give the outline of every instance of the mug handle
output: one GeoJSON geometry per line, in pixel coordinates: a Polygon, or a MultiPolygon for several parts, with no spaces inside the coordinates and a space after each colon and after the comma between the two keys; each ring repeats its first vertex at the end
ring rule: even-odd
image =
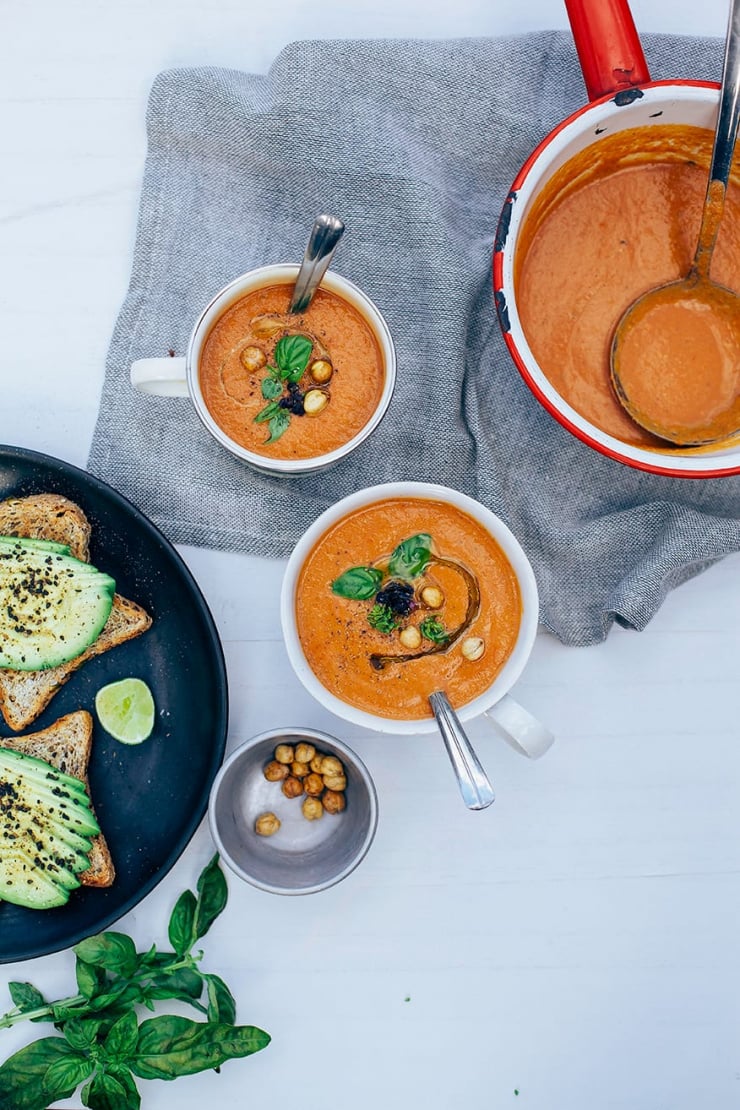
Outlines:
{"type": "Polygon", "coordinates": [[[548,751],[555,739],[554,734],[507,693],[493,706],[484,713],[492,721],[495,729],[515,750],[531,759],[538,759],[548,751]]]}
{"type": "Polygon", "coordinates": [[[141,392],[162,396],[187,397],[189,393],[186,375],[186,359],[182,357],[165,357],[161,358],[140,359],[133,362],[130,369],[131,384],[141,392]]]}
{"type": "Polygon", "coordinates": [[[604,95],[649,82],[651,78],[627,0],[564,0],[589,99],[593,101],[604,95]]]}

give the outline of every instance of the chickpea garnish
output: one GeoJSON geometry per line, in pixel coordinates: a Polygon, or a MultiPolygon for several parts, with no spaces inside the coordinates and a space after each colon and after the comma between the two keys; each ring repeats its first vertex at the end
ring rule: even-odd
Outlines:
{"type": "Polygon", "coordinates": [[[312,772],[303,780],[303,784],[305,793],[310,796],[319,796],[324,789],[324,782],[321,775],[312,772]]]}
{"type": "Polygon", "coordinates": [[[309,371],[312,379],[318,384],[326,384],[331,378],[333,374],[333,366],[327,359],[317,359],[312,364],[309,371]]]}
{"type": "Polygon", "coordinates": [[[266,812],[258,817],[255,822],[255,832],[259,835],[265,837],[272,836],[281,827],[281,823],[278,817],[272,812],[266,812]]]}
{"type": "Polygon", "coordinates": [[[288,776],[289,772],[288,766],[277,761],[273,760],[264,767],[264,777],[269,781],[282,781],[288,776]]]}
{"type": "Polygon", "coordinates": [[[427,608],[435,610],[441,608],[444,603],[444,596],[441,590],[434,586],[426,586],[421,590],[420,597],[422,602],[427,608]]]}
{"type": "Polygon", "coordinates": [[[280,331],[284,326],[283,322],[279,316],[264,316],[255,318],[251,323],[252,334],[260,338],[268,338],[280,331]]]}
{"type": "Polygon", "coordinates": [[[318,797],[305,797],[302,807],[303,816],[308,820],[315,820],[323,817],[324,807],[318,797]]]}
{"type": "Polygon", "coordinates": [[[328,775],[339,775],[344,774],[344,769],[340,760],[334,756],[324,756],[321,765],[321,774],[325,776],[328,775]]]}
{"type": "Polygon", "coordinates": [[[309,764],[295,760],[291,765],[291,774],[297,778],[302,779],[309,773],[309,764]]]}
{"type": "Polygon", "coordinates": [[[332,791],[341,792],[345,790],[347,783],[346,775],[342,774],[340,775],[323,776],[324,784],[328,790],[332,791]]]}
{"type": "Polygon", "coordinates": [[[309,765],[316,755],[316,749],[313,745],[303,742],[297,744],[295,750],[295,760],[309,765]]]}
{"type": "Polygon", "coordinates": [[[263,368],[266,364],[267,360],[265,355],[261,348],[254,346],[247,346],[240,352],[240,360],[244,368],[250,372],[256,372],[263,368]]]}
{"type": "Polygon", "coordinates": [[[323,806],[329,814],[337,814],[343,811],[346,807],[346,799],[344,793],[328,789],[323,794],[321,800],[323,806]]]}
{"type": "Polygon", "coordinates": [[[275,748],[274,757],[277,762],[287,764],[291,764],[295,758],[294,750],[293,746],[285,744],[280,744],[275,748]]]}
{"type": "Polygon", "coordinates": [[[304,394],[303,402],[305,415],[314,416],[322,412],[327,405],[329,400],[328,394],[320,389],[311,389],[304,394]]]}
{"type": "Polygon", "coordinates": [[[475,661],[481,658],[485,650],[485,641],[479,637],[468,637],[463,642],[461,646],[462,655],[469,661],[475,661]]]}
{"type": "Polygon", "coordinates": [[[416,649],[421,645],[422,637],[417,627],[413,625],[409,625],[400,632],[399,637],[400,641],[404,647],[411,649],[416,649]]]}
{"type": "Polygon", "coordinates": [[[309,764],[311,772],[319,774],[321,773],[321,766],[325,757],[318,752],[311,760],[309,764]]]}
{"type": "Polygon", "coordinates": [[[294,798],[300,796],[304,792],[303,784],[300,779],[290,775],[282,783],[281,789],[284,795],[289,798],[294,798]]]}

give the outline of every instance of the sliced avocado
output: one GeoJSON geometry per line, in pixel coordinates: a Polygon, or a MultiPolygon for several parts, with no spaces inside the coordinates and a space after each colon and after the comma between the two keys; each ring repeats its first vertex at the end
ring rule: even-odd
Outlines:
{"type": "Polygon", "coordinates": [[[88,868],[92,837],[99,832],[84,786],[80,781],[33,757],[7,749],[0,749],[0,899],[33,908],[43,909],[66,903],[69,891],[80,885],[79,874],[88,868]]]}
{"type": "Polygon", "coordinates": [[[114,579],[68,554],[38,547],[43,541],[18,539],[10,543],[0,543],[0,666],[23,671],[51,668],[74,659],[96,640],[110,615],[115,588],[114,579]]]}
{"type": "Polygon", "coordinates": [[[49,554],[59,554],[70,555],[70,550],[69,546],[55,541],[37,538],[16,537],[10,536],[0,536],[0,547],[6,548],[9,546],[14,546],[21,542],[27,547],[49,554]]]}

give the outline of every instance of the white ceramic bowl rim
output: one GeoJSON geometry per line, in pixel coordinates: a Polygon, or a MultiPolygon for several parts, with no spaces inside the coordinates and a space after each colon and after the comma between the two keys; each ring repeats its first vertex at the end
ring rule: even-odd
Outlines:
{"type": "Polygon", "coordinates": [[[520,676],[530,655],[537,633],[539,613],[538,589],[531,565],[515,536],[499,517],[471,497],[443,485],[417,482],[397,482],[368,487],[341,500],[327,510],[308,528],[292,552],[284,575],[281,594],[281,622],[288,656],[297,676],[306,688],[325,708],[358,726],[380,732],[408,735],[435,731],[435,719],[399,720],[378,716],[357,708],[330,693],[317,678],[305,657],[297,632],[295,614],[295,591],[300,571],[307,556],[328,527],[358,508],[395,497],[446,501],[471,516],[486,528],[502,547],[518,578],[522,597],[522,618],[518,637],[512,652],[502,669],[486,691],[456,711],[462,722],[484,713],[506,694],[520,676]]]}
{"type": "Polygon", "coordinates": [[[519,231],[525,219],[529,205],[550,175],[551,167],[557,168],[570,157],[565,151],[583,137],[647,124],[653,117],[658,122],[680,122],[688,110],[706,114],[706,126],[712,126],[718,101],[718,86],[711,82],[666,81],[650,83],[616,97],[611,94],[584,106],[566,119],[547,136],[532,153],[514,180],[502,214],[494,254],[493,278],[495,299],[505,340],[516,365],[531,390],[547,410],[574,435],[603,454],[634,467],[665,476],[703,478],[740,473],[740,443],[715,450],[690,453],[668,448],[664,451],[649,450],[622,442],[593,425],[567,403],[554,388],[539,366],[524,335],[517,309],[514,291],[514,259],[519,231]]]}
{"type": "Polygon", "coordinates": [[[233,303],[248,291],[270,283],[286,284],[297,275],[299,267],[294,263],[277,263],[256,268],[234,279],[219,291],[202,311],[192,331],[186,354],[186,373],[189,392],[198,416],[207,429],[218,441],[235,455],[259,469],[278,474],[296,474],[325,468],[342,459],[368,438],[384,417],[392,398],[396,376],[396,359],[394,343],[386,321],[373,301],[355,284],[332,269],[328,270],[321,282],[322,286],[346,300],[362,314],[374,332],[383,357],[385,372],[383,386],[377,407],[368,421],[352,438],[330,452],[304,459],[275,459],[249,450],[230,438],[214,420],[203,399],[198,372],[199,358],[212,323],[233,303]]]}

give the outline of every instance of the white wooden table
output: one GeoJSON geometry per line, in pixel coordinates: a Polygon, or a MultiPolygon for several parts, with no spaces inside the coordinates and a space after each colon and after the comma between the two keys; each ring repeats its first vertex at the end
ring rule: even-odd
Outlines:
{"type": "MultiPolygon", "coordinates": [[[[739,559],[733,556],[673,593],[642,635],[615,629],[601,647],[570,650],[542,633],[517,695],[557,731],[558,744],[540,764],[528,764],[475,723],[470,732],[499,792],[495,807],[477,815],[463,809],[441,743],[427,738],[399,740],[358,733],[318,708],[292,677],[280,639],[277,600],[283,564],[185,547],[182,552],[211,605],[225,645],[231,693],[230,747],[264,728],[297,721],[343,735],[366,760],[377,782],[381,811],[377,840],[359,871],[327,893],[303,899],[280,899],[231,880],[229,907],[205,941],[207,965],[230,982],[238,1001],[238,1018],[271,1031],[273,1045],[253,1059],[225,1064],[221,1074],[144,1085],[144,1108],[328,1107],[525,1108],[529,1110],[729,1110],[740,1105],[740,1026],[738,932],[740,903],[738,671],[740,614],[739,559]]],[[[299,37],[493,34],[568,25],[560,0],[459,0],[452,6],[418,0],[275,0],[265,6],[250,0],[65,0],[2,0],[0,233],[1,439],[85,465],[97,407],[107,343],[127,284],[145,145],[143,111],[151,79],[164,66],[211,63],[264,72],[284,43],[299,37]]],[[[164,942],[170,906],[214,851],[205,825],[162,884],[119,924],[141,944],[164,942]]],[[[723,35],[725,0],[635,0],[633,10],[640,29],[723,35]]],[[[7,978],[29,978],[53,998],[74,987],[72,956],[62,953],[0,970],[0,1013],[7,978]]],[[[27,1026],[0,1033],[1,1059],[45,1029],[27,1026]]]]}

